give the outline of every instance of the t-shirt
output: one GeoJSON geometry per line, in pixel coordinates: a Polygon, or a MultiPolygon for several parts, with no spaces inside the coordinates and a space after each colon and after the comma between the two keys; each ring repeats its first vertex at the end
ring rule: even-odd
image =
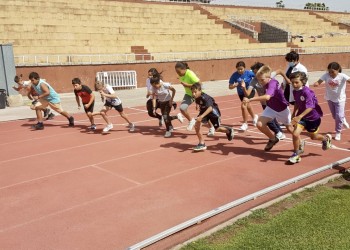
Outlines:
{"type": "Polygon", "coordinates": [[[55,104],[60,103],[60,98],[56,91],[51,87],[51,85],[42,79],[40,79],[38,84],[37,85],[33,84],[32,86],[39,96],[40,95],[43,93],[43,92],[41,88],[41,85],[44,84],[49,88],[49,95],[44,97],[43,98],[49,102],[55,104]]]}
{"type": "Polygon", "coordinates": [[[218,105],[216,104],[214,99],[210,96],[202,92],[201,96],[195,99],[196,104],[199,106],[200,112],[199,114],[201,115],[202,114],[210,107],[214,108],[213,109],[212,113],[213,113],[218,116],[222,115],[221,114],[218,105]]]}
{"type": "MultiPolygon", "coordinates": [[[[299,72],[303,72],[307,75],[308,73],[307,68],[299,62],[299,63],[292,68],[290,72],[290,73],[299,72]]],[[[289,102],[293,102],[294,100],[293,94],[292,94],[294,89],[292,85],[293,84],[289,84],[290,92],[289,98],[289,102]]],[[[308,81],[305,85],[306,86],[308,87],[309,85],[308,81]]],[[[289,68],[290,67],[288,67],[287,72],[289,68]]],[[[288,75],[287,77],[289,77],[288,75]]],[[[287,85],[286,87],[288,87],[287,85]]]]}
{"type": "Polygon", "coordinates": [[[237,72],[233,73],[230,78],[229,83],[229,85],[233,85],[235,83],[239,83],[237,87],[237,93],[240,95],[244,95],[244,92],[241,85],[240,86],[241,80],[244,80],[246,89],[248,89],[251,81],[255,76],[253,72],[248,70],[245,70],[243,74],[241,75],[237,72]]]}
{"type": "MultiPolygon", "coordinates": [[[[200,82],[200,80],[192,70],[187,69],[185,75],[179,78],[180,81],[188,84],[192,85],[196,83],[200,82]]],[[[184,87],[185,89],[185,94],[191,96],[192,98],[192,92],[190,87],[184,87]]]]}
{"type": "MultiPolygon", "coordinates": [[[[150,82],[150,78],[147,78],[146,83],[147,92],[153,92],[153,87],[151,83],[150,82]]],[[[160,83],[163,83],[162,79],[161,81],[160,79],[160,83]]],[[[151,96],[150,95],[149,99],[153,98],[151,96]]]]}
{"type": "Polygon", "coordinates": [[[309,87],[305,86],[300,90],[293,90],[293,94],[295,101],[295,103],[298,107],[298,112],[297,110],[296,116],[297,116],[309,108],[312,108],[312,111],[307,114],[307,115],[302,118],[306,120],[312,121],[316,120],[323,116],[322,108],[318,105],[318,101],[315,94],[309,87]]]}
{"type": "Polygon", "coordinates": [[[320,79],[325,82],[326,88],[325,99],[336,103],[345,101],[346,99],[346,83],[350,78],[350,77],[343,73],[338,73],[338,75],[334,78],[333,78],[328,74],[330,73],[325,73],[320,79]]]}
{"type": "MultiPolygon", "coordinates": [[[[265,94],[265,87],[260,84],[259,83],[256,77],[254,77],[251,81],[249,85],[249,89],[255,89],[258,94],[258,96],[266,95],[265,94]]],[[[276,72],[272,72],[271,74],[271,78],[277,77],[276,76],[276,72]]],[[[262,101],[260,101],[262,105],[266,105],[266,101],[264,100],[262,101]]]]}
{"type": "Polygon", "coordinates": [[[91,96],[92,92],[90,88],[88,86],[84,85],[83,84],[81,90],[74,90],[75,96],[79,96],[82,100],[83,105],[84,104],[88,104],[90,101],[91,96]]]}
{"type": "Polygon", "coordinates": [[[171,86],[171,84],[166,82],[162,82],[161,85],[162,86],[158,89],[152,87],[152,92],[155,96],[160,102],[165,102],[171,100],[171,92],[169,90],[171,86]]]}
{"type": "MultiPolygon", "coordinates": [[[[117,106],[121,104],[122,102],[118,97],[116,98],[105,97],[106,99],[106,101],[110,102],[112,105],[117,106]]],[[[113,94],[111,95],[115,94],[115,92],[111,86],[107,84],[106,84],[103,90],[102,91],[107,94],[113,94]]]]}
{"type": "Polygon", "coordinates": [[[275,79],[271,79],[265,86],[266,91],[266,95],[268,95],[271,97],[267,102],[267,106],[276,111],[276,112],[280,112],[286,109],[289,104],[287,100],[285,99],[283,91],[279,84],[279,82],[275,79]]]}

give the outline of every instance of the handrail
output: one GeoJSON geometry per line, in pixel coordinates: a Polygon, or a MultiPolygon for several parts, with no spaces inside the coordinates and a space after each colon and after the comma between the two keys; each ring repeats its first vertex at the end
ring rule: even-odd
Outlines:
{"type": "MultiPolygon", "coordinates": [[[[292,49],[288,47],[283,48],[250,49],[228,50],[222,50],[198,52],[176,52],[162,53],[140,54],[100,54],[80,55],[76,54],[66,55],[23,55],[15,56],[15,62],[16,66],[42,66],[65,65],[84,65],[107,64],[125,64],[132,63],[155,62],[171,62],[183,60],[191,61],[196,60],[209,60],[220,59],[261,57],[268,56],[277,56],[284,55],[292,49]]],[[[296,51],[300,54],[310,54],[349,53],[350,51],[350,46],[336,47],[314,47],[292,48],[296,51]]]]}

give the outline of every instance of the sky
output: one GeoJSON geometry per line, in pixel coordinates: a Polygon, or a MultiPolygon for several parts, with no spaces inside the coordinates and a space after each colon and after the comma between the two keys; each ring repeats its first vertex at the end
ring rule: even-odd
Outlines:
{"type": "MultiPolygon", "coordinates": [[[[350,5],[349,0],[321,0],[317,1],[311,0],[283,0],[284,3],[286,8],[294,8],[303,9],[306,3],[311,2],[311,3],[316,2],[325,3],[327,7],[329,7],[330,11],[338,11],[343,12],[345,11],[350,12],[350,5]]],[[[277,0],[223,0],[212,0],[212,3],[219,4],[226,4],[254,6],[258,6],[275,7],[277,0]]]]}

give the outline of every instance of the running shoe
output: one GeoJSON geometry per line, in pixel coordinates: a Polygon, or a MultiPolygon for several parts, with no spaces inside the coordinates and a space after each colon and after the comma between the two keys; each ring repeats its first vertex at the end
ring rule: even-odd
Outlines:
{"type": "Polygon", "coordinates": [[[333,138],[337,141],[340,141],[341,139],[341,133],[336,133],[335,138],[333,138]]]}
{"type": "Polygon", "coordinates": [[[106,133],[112,129],[113,128],[113,124],[108,124],[103,130],[104,133],[106,133]]]}
{"type": "Polygon", "coordinates": [[[253,124],[256,128],[257,124],[259,116],[258,115],[254,115],[253,124]]]}
{"type": "Polygon", "coordinates": [[[296,153],[294,152],[290,158],[289,157],[289,162],[294,164],[300,162],[301,161],[301,157],[296,153]]]}
{"type": "Polygon", "coordinates": [[[187,130],[190,131],[192,130],[194,125],[195,125],[196,120],[193,118],[192,118],[187,127],[187,130]]]}
{"type": "Polygon", "coordinates": [[[239,129],[241,131],[246,131],[248,128],[248,124],[247,123],[243,123],[239,129]]]}
{"type": "Polygon", "coordinates": [[[180,113],[177,114],[177,118],[182,124],[184,121],[184,119],[182,114],[180,113]]]}
{"type": "Polygon", "coordinates": [[[39,122],[31,127],[34,129],[37,130],[43,130],[44,128],[44,124],[42,122],[39,122]]]}
{"type": "Polygon", "coordinates": [[[47,120],[52,120],[54,118],[55,114],[54,115],[51,111],[51,113],[49,113],[46,119],[47,120]]]}
{"type": "Polygon", "coordinates": [[[93,124],[88,128],[91,130],[96,130],[96,126],[97,125],[93,124]]]}
{"type": "Polygon", "coordinates": [[[207,149],[206,145],[204,144],[199,144],[192,149],[195,151],[203,151],[207,149]]]}
{"type": "Polygon", "coordinates": [[[49,113],[50,115],[50,110],[51,109],[47,108],[43,110],[43,111],[44,116],[43,114],[44,118],[48,117],[49,113]]]}
{"type": "Polygon", "coordinates": [[[69,126],[72,127],[74,126],[74,117],[70,116],[68,119],[69,123],[69,126]]]}
{"type": "Polygon", "coordinates": [[[229,128],[229,132],[227,133],[226,134],[228,140],[231,141],[233,140],[234,136],[234,129],[233,128],[229,128]]]}
{"type": "Polygon", "coordinates": [[[128,127],[129,127],[129,132],[134,132],[135,130],[135,124],[131,123],[130,123],[128,127]]]}
{"type": "Polygon", "coordinates": [[[215,135],[215,128],[214,127],[210,127],[209,129],[209,133],[208,131],[207,136],[209,136],[210,137],[215,135]]]}
{"type": "Polygon", "coordinates": [[[162,127],[164,123],[164,120],[163,115],[159,120],[159,127],[162,127]]]}
{"type": "Polygon", "coordinates": [[[174,130],[173,126],[169,126],[169,131],[171,132],[175,131],[174,130]]]}
{"type": "Polygon", "coordinates": [[[266,151],[270,151],[273,147],[273,146],[279,142],[279,140],[276,136],[274,139],[269,139],[268,143],[266,144],[268,145],[266,145],[264,150],[266,151]]]}
{"type": "Polygon", "coordinates": [[[168,138],[172,136],[172,135],[171,131],[166,131],[165,135],[163,136],[166,138],[168,138]]]}
{"type": "Polygon", "coordinates": [[[348,129],[350,128],[350,126],[348,122],[347,122],[345,118],[344,118],[343,122],[343,126],[348,129]]]}
{"type": "Polygon", "coordinates": [[[330,134],[326,134],[325,138],[322,142],[322,148],[323,150],[327,150],[327,149],[331,148],[332,144],[331,145],[332,136],[330,134]]]}
{"type": "Polygon", "coordinates": [[[276,137],[280,140],[282,140],[286,138],[285,134],[282,132],[278,132],[276,135],[276,137]]]}

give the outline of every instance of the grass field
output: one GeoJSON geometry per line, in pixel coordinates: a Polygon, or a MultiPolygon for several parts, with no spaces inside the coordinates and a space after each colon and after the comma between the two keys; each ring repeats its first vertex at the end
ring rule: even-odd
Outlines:
{"type": "Polygon", "coordinates": [[[182,248],[182,250],[203,250],[211,249],[215,250],[252,249],[342,249],[350,249],[350,181],[350,175],[346,174],[341,178],[327,184],[303,191],[265,209],[259,209],[249,216],[240,220],[233,224],[207,237],[191,243],[182,248]]]}

